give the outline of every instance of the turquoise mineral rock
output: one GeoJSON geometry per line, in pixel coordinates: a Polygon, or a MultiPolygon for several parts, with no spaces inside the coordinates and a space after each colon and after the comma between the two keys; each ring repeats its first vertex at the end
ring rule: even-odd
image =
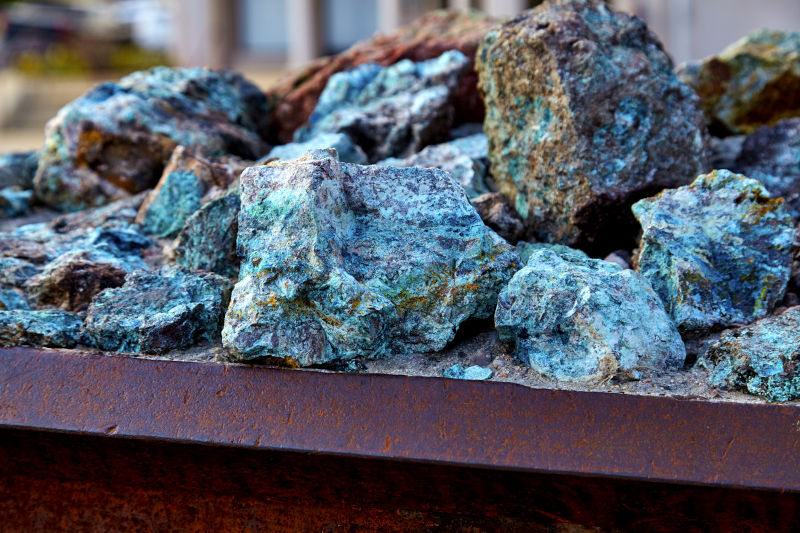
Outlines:
{"type": "Polygon", "coordinates": [[[460,324],[469,317],[488,318],[492,314],[498,293],[520,264],[515,250],[482,223],[455,179],[439,169],[391,168],[339,163],[334,150],[312,151],[303,158],[249,168],[242,174],[238,242],[242,265],[225,320],[222,341],[234,359],[279,358],[303,366],[362,357],[377,357],[396,352],[438,351],[453,339],[460,324]]]}
{"type": "Polygon", "coordinates": [[[261,91],[237,73],[196,68],[180,69],[158,67],[151,70],[133,73],[116,83],[103,83],[61,109],[49,123],[34,182],[38,198],[53,207],[65,210],[75,210],[98,205],[154,186],[175,147],[180,144],[204,156],[217,157],[230,154],[253,160],[265,154],[269,148],[263,139],[267,134],[268,103],[261,91]]]}
{"type": "Polygon", "coordinates": [[[628,208],[636,200],[668,187],[681,185],[707,169],[705,123],[697,95],[674,75],[671,60],[641,19],[611,10],[604,2],[588,0],[549,0],[490,31],[479,46],[476,63],[487,112],[483,129],[488,137],[492,174],[499,190],[509,198],[537,241],[574,245],[599,256],[634,243],[638,227],[628,208]]]}
{"type": "Polygon", "coordinates": [[[187,348],[199,343],[218,340],[223,317],[230,293],[231,281],[212,273],[194,273],[180,267],[163,267],[156,271],[136,271],[128,274],[122,287],[103,290],[94,299],[89,308],[85,323],[85,337],[88,344],[104,350],[134,353],[160,353],[172,349],[187,348]]]}
{"type": "Polygon", "coordinates": [[[756,181],[726,170],[718,170],[698,177],[691,185],[669,190],[634,204],[633,213],[642,225],[642,232],[637,270],[650,282],[679,328],[684,333],[694,334],[733,324],[745,324],[765,316],[782,298],[789,278],[795,234],[793,223],[781,199],[772,199],[764,187],[756,181]]]}
{"type": "Polygon", "coordinates": [[[490,379],[493,375],[493,371],[489,368],[483,367],[477,365],[467,366],[460,364],[455,364],[444,370],[443,377],[454,379],[473,380],[477,381],[490,379]]]}
{"type": "Polygon", "coordinates": [[[22,292],[16,289],[4,289],[0,288],[0,310],[26,310],[30,309],[30,306],[22,292]]]}
{"type": "Polygon", "coordinates": [[[65,348],[72,348],[80,342],[82,321],[80,317],[72,313],[58,310],[31,310],[17,309],[0,311],[0,346],[28,345],[65,348]]]}
{"type": "Polygon", "coordinates": [[[771,401],[786,401],[800,398],[800,315],[800,308],[794,307],[779,315],[765,318],[749,326],[726,332],[710,348],[702,362],[713,369],[709,379],[711,384],[718,387],[743,390],[771,401]]]}
{"type": "Polygon", "coordinates": [[[451,50],[434,59],[416,63],[405,59],[385,68],[371,62],[331,76],[307,124],[295,133],[295,142],[307,142],[321,133],[346,133],[366,154],[369,161],[373,162],[394,156],[407,157],[427,145],[446,140],[453,122],[453,98],[461,76],[470,62],[460,51],[451,50]]]}
{"type": "Polygon", "coordinates": [[[800,216],[800,118],[782,120],[773,126],[764,126],[756,130],[745,138],[735,162],[735,170],[762,183],[773,197],[783,197],[792,216],[797,220],[800,216]]]}
{"type": "Polygon", "coordinates": [[[346,133],[339,132],[335,133],[321,133],[303,142],[294,142],[274,147],[267,155],[259,160],[256,164],[263,164],[278,159],[287,160],[299,158],[309,151],[318,149],[333,148],[337,150],[340,161],[348,163],[367,164],[367,158],[361,148],[354,144],[350,137],[346,133]]]}
{"type": "Polygon", "coordinates": [[[405,158],[389,158],[379,162],[380,166],[438,168],[448,172],[459,182],[470,199],[475,198],[492,190],[486,180],[490,180],[488,169],[488,141],[483,132],[469,136],[453,140],[442,144],[427,146],[417,153],[405,158]]]}
{"type": "Polygon", "coordinates": [[[752,132],[761,125],[773,124],[784,118],[800,116],[800,98],[798,91],[800,84],[800,32],[792,32],[758,29],[729,46],[718,55],[680,65],[677,70],[678,76],[695,90],[701,98],[702,107],[708,118],[710,128],[715,134],[722,135],[752,132]]]}
{"type": "Polygon", "coordinates": [[[33,191],[29,190],[25,190],[18,187],[7,187],[0,190],[0,218],[4,217],[9,218],[18,217],[27,214],[30,208],[33,197],[33,191]]]}
{"type": "Polygon", "coordinates": [[[525,267],[518,271],[500,294],[495,315],[495,323],[500,340],[512,343],[519,359],[543,375],[560,380],[587,382],[601,382],[613,377],[638,378],[643,369],[659,370],[680,368],[687,356],[679,332],[665,311],[662,303],[645,278],[636,273],[605,261],[590,258],[578,251],[564,251],[558,247],[539,246],[533,249],[525,267]]]}
{"type": "Polygon", "coordinates": [[[18,187],[22,189],[32,189],[34,176],[38,162],[38,152],[34,151],[22,152],[9,153],[0,155],[0,189],[11,187],[18,187]]]}
{"type": "Polygon", "coordinates": [[[235,278],[239,271],[239,258],[236,252],[236,246],[240,205],[240,195],[238,189],[206,204],[189,218],[176,239],[174,248],[175,262],[192,270],[207,270],[229,278],[235,278]]]}

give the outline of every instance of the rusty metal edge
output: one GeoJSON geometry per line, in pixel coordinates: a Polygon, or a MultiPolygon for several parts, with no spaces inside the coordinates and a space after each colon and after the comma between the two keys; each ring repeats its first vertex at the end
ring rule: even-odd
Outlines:
{"type": "Polygon", "coordinates": [[[56,350],[20,347],[0,349],[0,428],[55,431],[120,438],[152,439],[198,444],[341,455],[498,469],[622,478],[686,484],[800,492],[800,473],[796,460],[800,453],[800,406],[754,404],[604,393],[533,389],[514,384],[381,375],[337,374],[234,365],[150,360],[56,350]]]}

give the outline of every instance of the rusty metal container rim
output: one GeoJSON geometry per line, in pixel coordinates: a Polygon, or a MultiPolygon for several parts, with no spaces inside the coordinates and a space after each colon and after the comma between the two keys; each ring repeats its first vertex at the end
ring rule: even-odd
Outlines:
{"type": "Polygon", "coordinates": [[[518,384],[372,374],[339,374],[213,363],[191,363],[18,347],[0,349],[0,429],[6,428],[227,447],[324,454],[481,468],[767,490],[800,491],[800,470],[796,467],[800,449],[800,405],[782,405],[530,388],[518,384]]]}

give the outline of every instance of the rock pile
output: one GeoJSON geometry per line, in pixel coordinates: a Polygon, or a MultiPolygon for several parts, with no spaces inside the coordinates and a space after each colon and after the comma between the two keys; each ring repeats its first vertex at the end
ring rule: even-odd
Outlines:
{"type": "Polygon", "coordinates": [[[99,86],[63,108],[49,123],[41,151],[0,156],[0,346],[24,344],[167,356],[205,348],[223,353],[227,360],[358,370],[380,358],[424,357],[437,376],[461,379],[506,379],[511,357],[517,373],[595,384],[679,374],[698,357],[713,387],[741,390],[778,402],[800,397],[798,318],[800,267],[795,226],[800,215],[800,107],[797,100],[800,42],[796,34],[758,31],[714,58],[674,70],[669,58],[643,22],[594,0],[551,0],[504,23],[476,14],[435,13],[393,35],[374,38],[285,80],[265,95],[238,74],[201,69],[154,69],[99,86]]]}

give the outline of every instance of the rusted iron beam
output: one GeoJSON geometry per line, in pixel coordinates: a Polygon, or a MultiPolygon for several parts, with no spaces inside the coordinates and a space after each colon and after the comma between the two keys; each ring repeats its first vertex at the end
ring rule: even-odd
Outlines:
{"type": "Polygon", "coordinates": [[[714,486],[718,487],[800,491],[800,470],[795,466],[800,452],[800,406],[770,405],[533,389],[511,384],[394,376],[338,374],[241,366],[160,361],[22,348],[0,349],[0,428],[18,428],[279,451],[305,452],[376,459],[406,460],[444,465],[714,486]]]}

